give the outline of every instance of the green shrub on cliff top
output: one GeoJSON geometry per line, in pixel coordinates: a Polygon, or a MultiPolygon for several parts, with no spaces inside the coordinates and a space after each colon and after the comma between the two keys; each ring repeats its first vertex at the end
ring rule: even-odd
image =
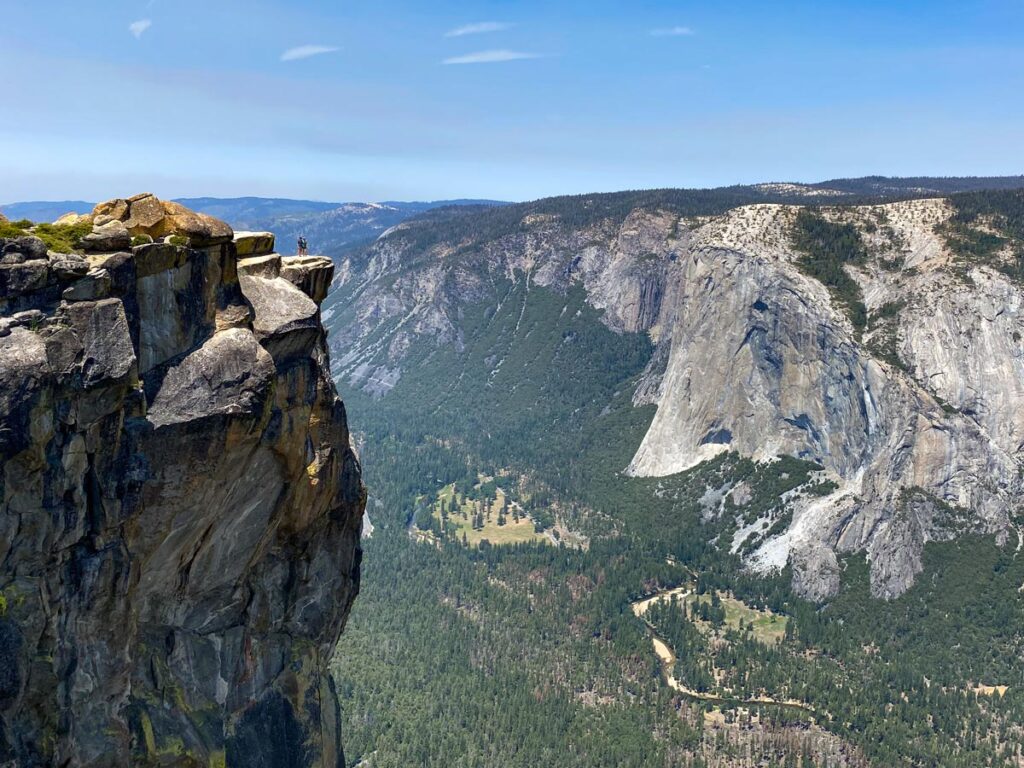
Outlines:
{"type": "Polygon", "coordinates": [[[0,222],[0,238],[14,238],[23,236],[26,234],[25,229],[21,225],[22,222],[0,222]]]}
{"type": "Polygon", "coordinates": [[[937,228],[945,238],[947,245],[962,265],[988,265],[1018,282],[1024,282],[1024,190],[974,192],[955,195],[949,199],[955,213],[948,221],[937,228]]]}
{"type": "Polygon", "coordinates": [[[799,211],[793,229],[793,238],[796,248],[803,254],[796,264],[806,274],[816,279],[827,287],[832,297],[846,312],[858,337],[867,326],[867,312],[859,284],[845,271],[845,264],[861,265],[867,262],[867,251],[856,228],[851,224],[831,223],[814,210],[805,208],[799,211]]]}
{"type": "Polygon", "coordinates": [[[69,225],[62,225],[43,223],[35,225],[27,219],[7,223],[0,223],[0,238],[13,238],[27,236],[35,236],[42,240],[49,250],[62,253],[67,253],[80,250],[80,240],[92,231],[92,224],[87,221],[69,225]]]}
{"type": "Polygon", "coordinates": [[[92,223],[87,221],[69,225],[40,224],[35,227],[31,233],[45,242],[49,250],[64,253],[80,250],[80,240],[92,232],[92,223]]]}

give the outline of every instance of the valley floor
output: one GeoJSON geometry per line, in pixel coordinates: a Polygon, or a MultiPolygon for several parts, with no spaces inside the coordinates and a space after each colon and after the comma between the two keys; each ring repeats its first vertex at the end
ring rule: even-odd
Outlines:
{"type": "Polygon", "coordinates": [[[676,678],[674,669],[677,661],[676,654],[664,638],[660,637],[656,626],[646,619],[647,609],[656,604],[662,604],[676,610],[684,610],[687,605],[686,599],[692,595],[694,586],[690,585],[665,590],[632,603],[633,613],[644,622],[650,632],[654,652],[660,661],[666,683],[675,691],[695,700],[744,707],[768,705],[797,708],[813,715],[817,714],[811,706],[803,702],[792,699],[777,699],[766,695],[747,698],[736,697],[723,693],[699,691],[689,687],[676,678]]]}

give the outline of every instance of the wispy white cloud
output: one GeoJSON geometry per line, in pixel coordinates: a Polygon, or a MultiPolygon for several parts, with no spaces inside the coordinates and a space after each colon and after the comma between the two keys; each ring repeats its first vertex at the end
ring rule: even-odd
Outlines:
{"type": "Polygon", "coordinates": [[[650,34],[653,36],[660,37],[691,36],[695,34],[695,32],[692,28],[684,26],[674,26],[672,27],[662,28],[651,30],[650,34]]]}
{"type": "Polygon", "coordinates": [[[280,59],[283,62],[298,60],[320,55],[336,52],[339,48],[332,46],[308,44],[289,49],[282,53],[280,59]]]}
{"type": "Polygon", "coordinates": [[[146,32],[152,25],[152,21],[149,19],[141,19],[131,23],[128,28],[130,32],[136,39],[140,39],[144,32],[146,32]]]}
{"type": "Polygon", "coordinates": [[[497,32],[508,29],[513,25],[503,22],[488,21],[468,24],[451,30],[445,33],[445,37],[458,37],[477,34],[497,32]]]}
{"type": "Polygon", "coordinates": [[[446,65],[456,65],[475,64],[507,62],[511,61],[542,58],[542,54],[508,50],[486,50],[446,59],[442,62],[446,65]]]}

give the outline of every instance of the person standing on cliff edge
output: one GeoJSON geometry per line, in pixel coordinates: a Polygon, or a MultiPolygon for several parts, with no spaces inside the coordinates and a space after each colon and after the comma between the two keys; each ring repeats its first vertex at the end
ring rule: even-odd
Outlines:
{"type": "Polygon", "coordinates": [[[308,242],[304,236],[299,236],[297,246],[298,244],[298,256],[304,256],[308,255],[308,242]]]}

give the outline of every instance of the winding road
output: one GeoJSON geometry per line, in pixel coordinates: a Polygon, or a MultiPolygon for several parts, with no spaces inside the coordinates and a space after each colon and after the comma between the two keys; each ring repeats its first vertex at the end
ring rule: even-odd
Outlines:
{"type": "Polygon", "coordinates": [[[751,706],[768,705],[796,708],[813,715],[818,716],[817,711],[805,703],[790,699],[782,700],[764,696],[747,698],[728,696],[697,691],[686,686],[674,676],[676,657],[674,651],[663,638],[659,636],[656,629],[646,617],[646,613],[654,603],[667,601],[684,600],[692,591],[691,587],[685,586],[661,591],[632,603],[631,607],[635,616],[642,620],[650,633],[654,650],[661,663],[666,682],[673,690],[692,699],[722,704],[751,706]]]}

